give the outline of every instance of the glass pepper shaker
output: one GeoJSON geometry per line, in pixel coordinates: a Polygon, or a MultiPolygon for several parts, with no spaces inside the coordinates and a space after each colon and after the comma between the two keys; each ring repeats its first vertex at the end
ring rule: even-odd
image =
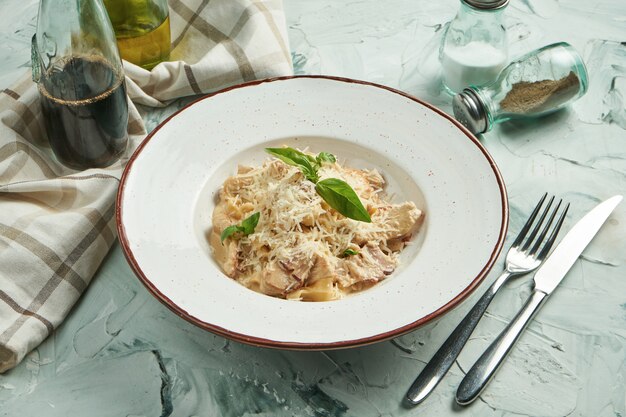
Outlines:
{"type": "Polygon", "coordinates": [[[508,45],[506,31],[502,22],[503,18],[503,12],[508,4],[508,0],[461,0],[461,6],[456,16],[448,27],[444,36],[440,50],[440,59],[442,67],[442,79],[444,87],[451,94],[459,92],[468,85],[481,85],[493,80],[506,64],[508,59],[508,45]]]}
{"type": "Polygon", "coordinates": [[[483,133],[491,129],[494,124],[516,118],[532,118],[546,115],[562,108],[581,97],[587,91],[588,81],[586,68],[578,52],[569,44],[563,42],[546,46],[531,52],[514,61],[503,70],[495,81],[482,87],[470,86],[453,98],[453,110],[455,118],[475,134],[483,133]]]}
{"type": "Polygon", "coordinates": [[[104,4],[108,12],[116,35],[118,47],[122,58],[149,71],[160,62],[168,60],[170,55],[171,41],[169,9],[167,0],[104,0],[104,4]]]}
{"type": "Polygon", "coordinates": [[[128,106],[123,71],[111,23],[101,0],[40,0],[36,33],[32,39],[31,57],[32,61],[32,79],[37,83],[44,122],[51,148],[59,161],[65,165],[75,169],[83,169],[109,166],[118,160],[127,147],[128,106]]]}

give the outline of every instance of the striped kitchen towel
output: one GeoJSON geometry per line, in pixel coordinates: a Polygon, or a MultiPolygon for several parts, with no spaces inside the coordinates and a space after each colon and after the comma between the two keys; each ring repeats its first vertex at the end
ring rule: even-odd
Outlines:
{"type": "Polygon", "coordinates": [[[105,169],[73,170],[58,163],[49,147],[40,109],[38,91],[28,75],[12,87],[0,91],[0,373],[10,369],[20,362],[27,353],[39,345],[65,318],[86,287],[115,240],[115,196],[122,171],[132,152],[146,135],[142,118],[133,103],[159,107],[178,97],[210,92],[249,80],[293,74],[281,0],[170,0],[172,43],[171,61],[159,64],[150,72],[124,61],[128,94],[130,99],[128,128],[130,144],[125,155],[113,165],[105,169]]]}

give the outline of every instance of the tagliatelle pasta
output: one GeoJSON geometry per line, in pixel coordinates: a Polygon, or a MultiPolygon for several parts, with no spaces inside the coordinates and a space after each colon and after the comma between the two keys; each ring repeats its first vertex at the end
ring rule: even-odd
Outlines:
{"type": "Polygon", "coordinates": [[[319,179],[337,178],[347,182],[357,194],[371,218],[371,223],[353,220],[344,216],[328,205],[317,193],[313,182],[306,180],[300,170],[279,160],[271,160],[258,167],[240,166],[236,174],[225,181],[220,192],[219,201],[212,215],[213,225],[210,240],[214,255],[225,274],[254,291],[281,298],[308,301],[325,301],[339,299],[347,294],[367,288],[386,278],[398,266],[398,255],[423,221],[423,213],[411,202],[391,204],[384,195],[384,178],[375,170],[362,170],[345,167],[336,162],[324,162],[319,169],[319,179]],[[221,241],[220,236],[227,227],[240,223],[254,213],[261,213],[254,232],[243,236],[233,235],[221,241]]]}

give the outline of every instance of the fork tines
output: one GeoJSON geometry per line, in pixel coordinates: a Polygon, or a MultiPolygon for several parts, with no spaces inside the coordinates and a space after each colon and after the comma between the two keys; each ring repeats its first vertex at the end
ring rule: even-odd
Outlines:
{"type": "Polygon", "coordinates": [[[541,213],[536,223],[535,221],[545,201],[548,194],[545,193],[540,200],[517,237],[512,246],[518,248],[531,228],[533,229],[520,250],[531,256],[536,255],[539,260],[545,259],[555,241],[569,208],[569,203],[566,205],[554,226],[547,240],[538,255],[536,254],[549,231],[552,224],[563,202],[561,198],[558,203],[549,216],[546,224],[540,232],[541,227],[549,213],[554,201],[555,197],[551,196],[545,208],[541,213]]]}

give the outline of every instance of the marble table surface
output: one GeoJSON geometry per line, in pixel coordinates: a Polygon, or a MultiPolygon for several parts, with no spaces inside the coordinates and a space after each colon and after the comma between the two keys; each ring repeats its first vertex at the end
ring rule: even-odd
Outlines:
{"type": "MultiPolygon", "coordinates": [[[[530,292],[530,277],[514,280],[499,293],[449,374],[427,400],[415,408],[402,407],[401,400],[412,380],[502,267],[502,259],[475,293],[449,314],[395,340],[360,348],[321,352],[295,352],[264,349],[236,343],[204,331],[177,317],[149,294],[132,273],[118,245],[113,248],[92,283],[63,325],[16,368],[0,376],[0,416],[359,416],[555,416],[626,417],[626,204],[622,204],[579,260],[522,337],[509,359],[477,402],[466,408],[454,405],[454,392],[466,370],[521,306],[530,292]]],[[[599,201],[626,189],[626,6],[623,0],[512,0],[505,17],[513,56],[556,41],[568,41],[583,54],[591,77],[589,93],[569,109],[531,123],[504,123],[480,138],[499,166],[507,186],[511,210],[508,243],[541,193],[547,191],[571,201],[570,225],[599,201]]],[[[403,90],[450,112],[450,98],[441,92],[437,51],[444,27],[454,17],[459,3],[454,0],[356,0],[345,2],[329,0],[285,0],[285,8],[295,72],[299,74],[328,74],[368,80],[403,90]]],[[[7,88],[29,68],[29,42],[34,30],[38,2],[34,0],[1,0],[0,9],[0,88],[7,88]]],[[[185,101],[147,114],[146,121],[150,130],[185,101]]]]}

